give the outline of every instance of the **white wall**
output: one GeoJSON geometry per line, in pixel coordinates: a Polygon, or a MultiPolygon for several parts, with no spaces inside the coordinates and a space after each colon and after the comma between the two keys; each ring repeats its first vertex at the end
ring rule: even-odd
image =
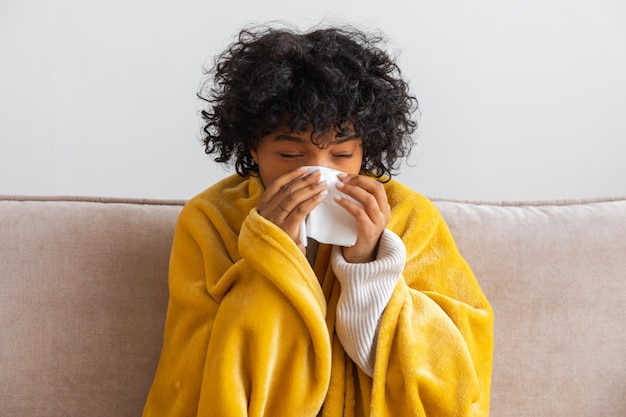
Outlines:
{"type": "Polygon", "coordinates": [[[226,174],[204,153],[199,141],[199,100],[194,96],[202,79],[202,67],[223,49],[242,25],[279,19],[307,27],[323,19],[353,22],[362,27],[377,27],[392,38],[400,52],[400,64],[422,106],[418,145],[399,179],[421,192],[434,197],[491,200],[556,199],[626,195],[626,3],[620,0],[361,0],[357,9],[351,0],[317,0],[304,3],[284,0],[257,1],[145,0],[0,0],[0,194],[36,194],[163,198],[189,198],[226,174]]]}

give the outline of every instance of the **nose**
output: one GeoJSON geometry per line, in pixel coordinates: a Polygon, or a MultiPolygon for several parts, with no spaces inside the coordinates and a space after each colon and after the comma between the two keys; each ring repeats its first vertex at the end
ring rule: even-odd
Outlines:
{"type": "Polygon", "coordinates": [[[331,167],[326,161],[318,159],[313,159],[307,162],[308,167],[309,166],[318,166],[322,167],[331,168],[331,167]]]}
{"type": "Polygon", "coordinates": [[[319,149],[317,152],[313,152],[307,159],[306,164],[309,166],[319,166],[329,168],[334,168],[332,161],[326,149],[319,149]]]}

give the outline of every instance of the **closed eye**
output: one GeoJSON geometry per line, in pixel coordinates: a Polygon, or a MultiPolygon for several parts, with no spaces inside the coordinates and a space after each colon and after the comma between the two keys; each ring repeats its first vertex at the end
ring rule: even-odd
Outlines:
{"type": "Polygon", "coordinates": [[[333,156],[337,158],[339,158],[348,159],[353,157],[353,154],[337,154],[333,156]]]}
{"type": "Polygon", "coordinates": [[[303,156],[300,154],[289,154],[279,153],[280,157],[284,158],[291,159],[297,158],[303,156]]]}

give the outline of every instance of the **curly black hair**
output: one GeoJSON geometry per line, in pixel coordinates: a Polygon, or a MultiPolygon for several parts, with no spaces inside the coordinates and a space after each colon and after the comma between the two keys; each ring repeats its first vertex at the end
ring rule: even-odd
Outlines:
{"type": "Polygon", "coordinates": [[[242,29],[236,40],[217,58],[197,96],[209,104],[208,108],[201,111],[204,132],[202,140],[207,154],[215,154],[216,162],[228,162],[234,157],[237,174],[244,176],[259,170],[250,152],[262,138],[284,123],[296,133],[312,129],[311,141],[313,136],[334,129],[339,133],[346,133],[346,127],[351,125],[363,144],[363,159],[361,171],[380,179],[384,176],[389,178],[396,172],[398,159],[408,156],[414,143],[411,137],[418,125],[413,117],[417,107],[417,99],[408,93],[408,85],[401,77],[400,69],[387,53],[379,46],[385,42],[381,35],[370,35],[353,28],[324,28],[302,33],[296,30],[282,28],[263,27],[242,29]]]}

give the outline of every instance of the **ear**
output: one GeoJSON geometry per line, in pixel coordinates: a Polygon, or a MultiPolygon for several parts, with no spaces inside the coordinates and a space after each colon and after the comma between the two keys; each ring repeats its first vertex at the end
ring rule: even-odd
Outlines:
{"type": "Polygon", "coordinates": [[[250,153],[252,157],[256,162],[257,160],[258,153],[256,148],[250,148],[250,153]]]}

